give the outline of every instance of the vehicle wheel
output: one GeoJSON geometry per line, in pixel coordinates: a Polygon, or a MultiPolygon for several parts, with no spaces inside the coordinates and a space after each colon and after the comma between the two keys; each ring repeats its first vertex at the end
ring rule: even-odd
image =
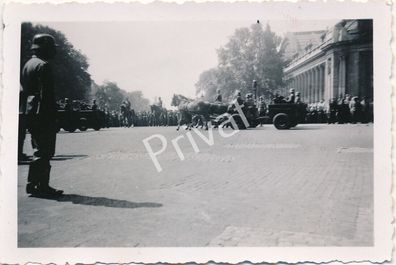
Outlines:
{"type": "Polygon", "coordinates": [[[295,121],[291,123],[290,126],[291,127],[296,127],[298,124],[299,123],[295,121]]]}
{"type": "Polygon", "coordinates": [[[284,113],[278,113],[273,119],[274,126],[278,129],[281,130],[285,129],[289,129],[290,128],[290,124],[288,115],[284,113]]]}
{"type": "Polygon", "coordinates": [[[259,123],[258,120],[251,120],[253,121],[249,121],[249,125],[250,123],[249,128],[256,128],[257,127],[259,123]]]}
{"type": "Polygon", "coordinates": [[[87,120],[85,118],[81,118],[79,121],[79,130],[82,131],[86,131],[88,128],[87,124],[87,120]]]}
{"type": "Polygon", "coordinates": [[[96,131],[98,131],[102,128],[100,126],[96,126],[92,128],[96,131]]]}
{"type": "Polygon", "coordinates": [[[244,124],[242,119],[239,114],[235,114],[233,115],[232,116],[232,117],[237,125],[239,127],[237,128],[232,128],[234,127],[232,123],[231,124],[231,128],[236,129],[242,130],[246,129],[246,128],[245,124],[244,124]]]}

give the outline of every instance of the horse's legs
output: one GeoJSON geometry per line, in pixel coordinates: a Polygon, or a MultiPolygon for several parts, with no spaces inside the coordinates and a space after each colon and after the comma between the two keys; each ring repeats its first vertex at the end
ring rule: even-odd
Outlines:
{"type": "Polygon", "coordinates": [[[205,126],[205,130],[208,130],[208,121],[209,117],[207,117],[204,115],[202,115],[202,124],[201,128],[203,128],[203,126],[205,126]]]}

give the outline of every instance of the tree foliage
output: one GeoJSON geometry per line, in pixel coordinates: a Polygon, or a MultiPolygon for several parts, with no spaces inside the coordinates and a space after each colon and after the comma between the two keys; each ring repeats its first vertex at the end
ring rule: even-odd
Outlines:
{"type": "Polygon", "coordinates": [[[73,45],[69,42],[63,33],[46,26],[38,25],[34,25],[31,23],[22,23],[21,30],[21,69],[26,62],[28,61],[32,54],[30,48],[32,39],[35,34],[44,33],[51,34],[55,39],[59,47],[57,47],[57,54],[53,61],[53,69],[55,84],[55,95],[57,99],[62,99],[66,97],[73,99],[85,100],[89,98],[91,83],[91,77],[87,70],[89,66],[87,57],[79,51],[75,49],[73,45]]]}
{"type": "Polygon", "coordinates": [[[227,44],[217,50],[218,58],[218,67],[202,72],[196,85],[196,90],[197,94],[203,93],[208,100],[213,100],[217,89],[220,89],[223,96],[226,100],[230,99],[237,89],[244,93],[253,92],[252,82],[256,79],[258,86],[258,95],[263,95],[268,90],[272,91],[283,86],[283,69],[285,62],[283,54],[286,43],[271,30],[268,23],[264,31],[260,23],[256,23],[249,28],[241,28],[236,30],[234,34],[230,38],[227,44]]]}
{"type": "Polygon", "coordinates": [[[137,91],[127,92],[119,87],[116,82],[106,81],[101,85],[93,84],[92,93],[92,97],[95,98],[100,109],[106,109],[110,111],[118,111],[123,101],[127,99],[130,101],[132,108],[136,111],[145,111],[149,110],[149,100],[143,97],[143,93],[141,91],[137,91]]]}

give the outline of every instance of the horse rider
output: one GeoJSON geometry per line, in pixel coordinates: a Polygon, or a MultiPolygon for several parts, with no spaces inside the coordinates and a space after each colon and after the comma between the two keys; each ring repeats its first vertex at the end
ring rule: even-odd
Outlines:
{"type": "Polygon", "coordinates": [[[50,161],[55,151],[56,135],[57,131],[56,118],[57,112],[54,91],[52,68],[48,62],[56,56],[56,45],[54,37],[48,34],[37,34],[33,37],[31,49],[34,55],[27,61],[22,70],[21,77],[21,84],[26,99],[23,103],[28,122],[28,130],[30,131],[33,148],[34,148],[33,159],[29,166],[28,178],[28,182],[26,186],[26,192],[29,194],[51,196],[61,195],[64,191],[53,188],[49,185],[51,168],[50,161]]]}
{"type": "Polygon", "coordinates": [[[131,108],[131,104],[129,100],[128,99],[127,97],[125,101],[124,100],[125,106],[128,112],[131,108]]]}
{"type": "Polygon", "coordinates": [[[215,102],[217,103],[221,103],[222,101],[222,96],[220,92],[220,89],[217,89],[216,92],[215,102]]]}

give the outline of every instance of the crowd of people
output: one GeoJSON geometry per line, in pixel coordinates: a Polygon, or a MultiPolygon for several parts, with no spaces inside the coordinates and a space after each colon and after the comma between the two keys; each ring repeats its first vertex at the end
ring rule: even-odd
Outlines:
{"type": "MultiPolygon", "coordinates": [[[[319,102],[307,104],[305,123],[326,123],[331,124],[358,123],[356,122],[364,123],[373,122],[373,102],[366,97],[361,100],[357,97],[346,94],[345,96],[340,96],[338,99],[334,98],[326,102],[322,98],[319,102]]],[[[108,110],[106,107],[100,110],[104,111],[105,121],[105,127],[125,127],[123,120],[123,113],[127,110],[131,112],[131,124],[127,127],[142,126],[173,126],[177,125],[178,114],[177,111],[162,108],[162,102],[161,98],[156,104],[163,110],[158,118],[152,111],[144,111],[134,112],[130,103],[127,98],[121,105],[119,110],[108,110]]],[[[271,103],[281,104],[282,103],[292,103],[303,104],[300,93],[295,91],[294,89],[290,89],[288,97],[284,97],[276,93],[273,98],[269,101],[261,95],[256,102],[252,93],[247,93],[243,98],[240,91],[236,91],[234,100],[241,105],[244,104],[257,108],[258,117],[266,116],[268,111],[267,105],[271,103]]],[[[76,100],[70,101],[67,97],[65,99],[57,102],[59,109],[79,111],[82,110],[99,110],[96,100],[92,100],[92,104],[88,104],[82,101],[76,100]]],[[[222,103],[222,96],[220,90],[218,90],[214,99],[214,103],[222,103]]]]}
{"type": "MultiPolygon", "coordinates": [[[[150,111],[139,111],[134,114],[132,118],[132,127],[152,126],[156,126],[155,115],[150,111]]],[[[104,110],[105,116],[105,127],[109,128],[110,127],[124,127],[122,120],[122,116],[120,111],[112,111],[104,110]]],[[[165,110],[164,114],[160,118],[160,123],[157,125],[165,126],[177,126],[177,112],[172,110],[165,110]]]]}
{"type": "Polygon", "coordinates": [[[367,97],[363,97],[363,99],[359,99],[359,97],[346,94],[345,96],[340,96],[337,100],[336,98],[330,99],[327,104],[323,99],[320,102],[308,104],[307,107],[306,123],[325,123],[332,124],[339,123],[337,124],[352,123],[368,123],[374,121],[373,110],[373,101],[368,99],[367,97]]]}
{"type": "MultiPolygon", "coordinates": [[[[323,99],[318,102],[307,104],[305,123],[325,123],[332,124],[339,123],[337,124],[352,123],[366,123],[373,122],[374,117],[373,114],[373,101],[368,99],[366,96],[361,99],[357,96],[353,96],[346,94],[337,98],[333,98],[326,102],[323,99]]],[[[286,98],[276,93],[273,99],[273,103],[291,103],[304,104],[301,98],[300,93],[291,88],[289,96],[286,98]]]]}

